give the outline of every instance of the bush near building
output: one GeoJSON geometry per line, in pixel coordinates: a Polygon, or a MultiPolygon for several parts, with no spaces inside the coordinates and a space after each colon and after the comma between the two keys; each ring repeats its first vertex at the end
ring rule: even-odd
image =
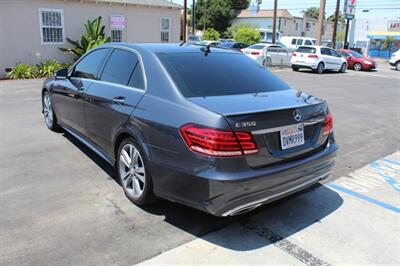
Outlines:
{"type": "Polygon", "coordinates": [[[259,32],[256,29],[252,28],[243,27],[238,29],[234,36],[235,41],[244,43],[248,45],[251,45],[259,42],[261,37],[259,32]]]}
{"type": "Polygon", "coordinates": [[[203,34],[203,40],[218,41],[220,37],[220,36],[219,32],[212,28],[209,28],[205,30],[203,34]]]}

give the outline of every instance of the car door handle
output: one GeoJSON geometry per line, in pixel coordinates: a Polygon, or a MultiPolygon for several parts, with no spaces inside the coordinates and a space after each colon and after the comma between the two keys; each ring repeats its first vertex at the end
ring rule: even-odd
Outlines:
{"type": "Polygon", "coordinates": [[[125,100],[125,97],[121,96],[117,96],[119,97],[114,97],[112,101],[117,104],[124,104],[125,100]]]}

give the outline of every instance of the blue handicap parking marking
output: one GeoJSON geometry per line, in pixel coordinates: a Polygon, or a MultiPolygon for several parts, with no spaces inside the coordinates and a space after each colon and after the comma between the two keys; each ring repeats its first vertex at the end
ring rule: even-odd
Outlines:
{"type": "Polygon", "coordinates": [[[375,205],[400,214],[400,207],[394,206],[400,204],[400,160],[396,160],[400,157],[400,151],[391,155],[379,159],[349,174],[325,185],[328,187],[347,194],[375,205]],[[369,192],[380,191],[385,186],[389,186],[392,192],[385,193],[385,197],[395,195],[397,204],[393,205],[394,202],[390,203],[379,200],[366,194],[369,192]]]}

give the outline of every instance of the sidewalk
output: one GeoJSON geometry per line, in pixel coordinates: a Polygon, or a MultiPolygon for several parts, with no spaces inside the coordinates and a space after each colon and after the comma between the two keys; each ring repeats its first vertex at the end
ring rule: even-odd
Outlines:
{"type": "Polygon", "coordinates": [[[350,264],[371,264],[400,265],[400,241],[400,151],[387,157],[382,158],[331,183],[307,191],[294,197],[263,208],[257,213],[244,218],[239,222],[173,249],[137,265],[266,265],[275,264],[296,265],[300,264],[313,265],[350,264]]]}

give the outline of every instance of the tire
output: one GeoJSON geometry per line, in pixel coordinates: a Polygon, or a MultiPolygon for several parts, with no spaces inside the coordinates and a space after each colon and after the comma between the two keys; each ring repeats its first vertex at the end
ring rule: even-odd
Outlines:
{"type": "Polygon", "coordinates": [[[43,94],[42,97],[42,107],[44,118],[46,125],[50,130],[54,131],[58,131],[60,128],[58,124],[57,123],[57,118],[54,111],[53,107],[50,93],[46,90],[43,94]]]}
{"type": "Polygon", "coordinates": [[[360,63],[355,63],[353,67],[355,71],[361,71],[362,69],[362,64],[360,63]]]}
{"type": "Polygon", "coordinates": [[[298,70],[299,72],[299,68],[294,66],[292,66],[292,70],[297,72],[298,70]]]}
{"type": "Polygon", "coordinates": [[[318,65],[316,70],[315,71],[316,73],[321,74],[324,72],[324,65],[321,61],[318,65]]]}
{"type": "Polygon", "coordinates": [[[144,153],[141,148],[133,138],[127,138],[121,142],[118,149],[116,167],[117,176],[127,198],[134,203],[138,205],[146,205],[154,202],[155,198],[153,191],[152,180],[150,176],[150,172],[148,166],[148,161],[144,153]]]}
{"type": "Polygon", "coordinates": [[[264,63],[264,66],[267,67],[271,67],[272,64],[271,59],[272,58],[266,58],[263,63],[264,63]]]}
{"type": "Polygon", "coordinates": [[[347,70],[347,64],[345,63],[343,63],[339,71],[341,73],[345,73],[347,70]]]}
{"type": "Polygon", "coordinates": [[[395,65],[397,71],[400,71],[400,61],[397,61],[395,65]]]}

